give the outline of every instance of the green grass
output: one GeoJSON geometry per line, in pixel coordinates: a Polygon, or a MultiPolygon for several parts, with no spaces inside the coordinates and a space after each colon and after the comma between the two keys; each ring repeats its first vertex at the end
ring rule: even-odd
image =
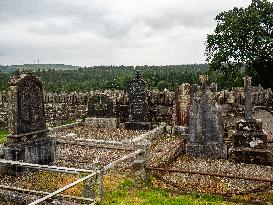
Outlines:
{"type": "Polygon", "coordinates": [[[69,119],[65,121],[60,125],[65,125],[75,123],[77,121],[74,119],[69,119]]]}
{"type": "Polygon", "coordinates": [[[0,144],[4,143],[7,139],[6,137],[8,134],[8,132],[4,130],[0,130],[0,144]]]}
{"type": "Polygon", "coordinates": [[[222,198],[218,196],[206,195],[202,195],[202,196],[194,194],[188,195],[177,195],[165,190],[161,188],[156,188],[149,186],[138,188],[134,186],[132,181],[128,178],[124,178],[118,185],[115,189],[106,191],[105,201],[101,204],[106,205],[110,204],[121,205],[177,205],[200,204],[209,204],[213,205],[222,204],[234,204],[232,203],[224,202],[222,198]]]}

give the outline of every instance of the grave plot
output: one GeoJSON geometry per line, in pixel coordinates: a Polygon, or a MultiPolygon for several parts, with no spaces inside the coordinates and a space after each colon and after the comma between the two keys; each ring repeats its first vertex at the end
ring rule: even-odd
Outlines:
{"type": "Polygon", "coordinates": [[[53,136],[57,138],[70,138],[72,135],[72,138],[95,139],[100,140],[112,140],[119,141],[131,139],[137,136],[146,132],[147,131],[136,130],[116,129],[112,129],[96,128],[88,126],[82,123],[72,127],[73,128],[66,128],[60,129],[57,131],[53,131],[53,136]]]}

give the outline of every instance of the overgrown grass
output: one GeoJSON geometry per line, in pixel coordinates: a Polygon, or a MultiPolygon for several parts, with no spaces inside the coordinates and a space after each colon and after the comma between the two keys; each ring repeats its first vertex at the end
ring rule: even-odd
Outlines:
{"type": "Polygon", "coordinates": [[[111,204],[122,205],[129,205],[127,204],[134,205],[177,205],[200,204],[209,204],[213,205],[220,204],[235,204],[233,203],[224,202],[222,198],[218,196],[206,195],[202,195],[202,196],[194,194],[188,195],[177,195],[175,194],[160,188],[155,188],[152,186],[135,187],[133,181],[129,178],[122,178],[124,179],[117,180],[118,184],[111,184],[112,186],[110,189],[106,182],[106,194],[105,199],[102,204],[105,205],[111,204]]]}
{"type": "Polygon", "coordinates": [[[61,123],[61,125],[65,125],[75,123],[77,121],[74,119],[69,119],[61,123]]]}
{"type": "Polygon", "coordinates": [[[8,132],[4,130],[0,130],[0,144],[4,143],[7,139],[6,137],[8,134],[8,132]]]}

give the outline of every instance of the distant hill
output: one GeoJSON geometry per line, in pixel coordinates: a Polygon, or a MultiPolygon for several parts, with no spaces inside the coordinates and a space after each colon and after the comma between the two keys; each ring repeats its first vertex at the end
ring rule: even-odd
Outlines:
{"type": "Polygon", "coordinates": [[[78,69],[80,66],[67,65],[63,64],[24,64],[22,65],[16,65],[4,66],[0,65],[0,71],[5,72],[12,72],[18,70],[20,71],[24,69],[28,69],[34,71],[41,71],[46,70],[44,71],[54,70],[58,71],[59,70],[78,70],[78,69]]]}

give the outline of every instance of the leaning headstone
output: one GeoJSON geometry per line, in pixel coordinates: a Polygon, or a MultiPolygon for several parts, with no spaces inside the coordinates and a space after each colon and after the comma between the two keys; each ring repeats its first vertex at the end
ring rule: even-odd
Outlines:
{"type": "Polygon", "coordinates": [[[189,116],[189,134],[188,141],[186,145],[186,154],[190,156],[197,157],[216,159],[227,159],[227,147],[224,142],[223,135],[223,128],[221,108],[216,102],[214,98],[214,94],[216,91],[216,86],[213,84],[209,86],[207,80],[207,76],[201,76],[199,77],[201,84],[200,86],[196,85],[191,85],[191,104],[189,116]]]}
{"type": "MultiPolygon", "coordinates": [[[[4,147],[4,158],[8,160],[19,161],[38,164],[50,164],[54,161],[56,148],[56,142],[47,135],[48,130],[46,126],[43,97],[42,81],[31,74],[22,74],[18,77],[13,77],[10,82],[11,87],[10,98],[10,106],[9,123],[11,135],[9,135],[4,147]]],[[[17,175],[22,173],[25,169],[12,166],[8,168],[9,174],[17,175]]]]}
{"type": "Polygon", "coordinates": [[[244,78],[245,100],[245,119],[238,122],[236,127],[236,131],[232,137],[232,146],[229,151],[230,160],[236,162],[241,162],[253,164],[268,165],[272,165],[272,154],[270,149],[267,145],[267,137],[266,133],[262,130],[262,124],[261,120],[257,120],[252,118],[252,95],[251,78],[247,76],[244,78]]]}
{"type": "Polygon", "coordinates": [[[142,79],[140,77],[140,73],[138,70],[135,75],[135,77],[132,81],[129,86],[128,92],[129,110],[129,121],[125,123],[125,128],[131,130],[147,130],[151,128],[151,124],[148,120],[148,103],[146,86],[146,82],[142,79]]]}
{"type": "Polygon", "coordinates": [[[85,124],[91,127],[113,129],[117,127],[117,120],[114,116],[114,102],[111,97],[106,94],[102,93],[98,93],[90,97],[88,101],[87,112],[87,117],[85,120],[85,124]]]}

